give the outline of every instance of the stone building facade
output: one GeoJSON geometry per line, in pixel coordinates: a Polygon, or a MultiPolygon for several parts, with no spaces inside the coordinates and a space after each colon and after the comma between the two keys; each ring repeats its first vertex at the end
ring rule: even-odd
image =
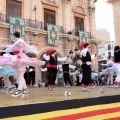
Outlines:
{"type": "MultiPolygon", "coordinates": [[[[95,9],[94,4],[94,0],[0,0],[0,45],[12,44],[9,39],[10,31],[10,26],[8,18],[11,16],[23,18],[25,19],[25,40],[28,44],[35,45],[40,53],[37,55],[38,59],[42,58],[42,54],[46,52],[47,50],[51,49],[55,49],[59,55],[59,56],[63,57],[68,55],[70,50],[74,51],[75,47],[79,46],[78,45],[79,37],[79,30],[89,32],[89,37],[90,37],[89,41],[92,46],[91,52],[96,54],[97,49],[95,43],[96,30],[95,25],[95,14],[94,16],[95,9]],[[59,45],[55,46],[52,46],[47,43],[48,39],[47,38],[47,31],[46,27],[45,27],[47,23],[56,25],[59,29],[59,45]]],[[[97,70],[98,69],[97,65],[98,67],[97,57],[96,57],[93,63],[94,68],[97,70]]],[[[37,70],[37,76],[41,76],[40,70],[37,70]]],[[[37,81],[42,78],[39,77],[36,77],[37,81]]],[[[2,49],[5,47],[1,46],[0,47],[2,49]]]]}
{"type": "Polygon", "coordinates": [[[113,7],[113,11],[114,23],[115,37],[115,45],[120,45],[120,21],[119,23],[120,10],[119,11],[120,7],[120,0],[108,0],[108,4],[109,2],[113,7]]]}

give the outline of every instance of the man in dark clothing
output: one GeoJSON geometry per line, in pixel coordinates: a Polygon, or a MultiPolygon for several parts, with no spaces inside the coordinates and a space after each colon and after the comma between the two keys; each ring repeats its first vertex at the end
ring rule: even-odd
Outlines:
{"type": "Polygon", "coordinates": [[[51,51],[47,51],[43,56],[44,59],[50,62],[47,64],[48,79],[48,90],[50,91],[54,89],[55,82],[57,74],[57,61],[65,61],[67,57],[65,57],[61,58],[56,55],[56,51],[54,50],[49,50],[51,51]]]}
{"type": "Polygon", "coordinates": [[[31,88],[32,87],[33,89],[35,82],[35,67],[33,66],[29,66],[29,81],[28,86],[29,84],[31,88]]]}
{"type": "Polygon", "coordinates": [[[65,85],[65,87],[71,87],[70,73],[70,69],[75,69],[77,67],[72,65],[71,65],[66,62],[65,61],[63,65],[58,65],[61,70],[62,67],[64,81],[65,85]]]}
{"type": "Polygon", "coordinates": [[[89,49],[90,47],[88,43],[86,43],[85,42],[84,47],[80,54],[82,59],[82,65],[83,75],[81,83],[81,91],[84,92],[88,91],[86,85],[87,87],[90,83],[90,87],[93,88],[94,88],[94,84],[92,79],[91,78],[91,63],[92,65],[91,60],[91,56],[89,52],[89,49]]]}

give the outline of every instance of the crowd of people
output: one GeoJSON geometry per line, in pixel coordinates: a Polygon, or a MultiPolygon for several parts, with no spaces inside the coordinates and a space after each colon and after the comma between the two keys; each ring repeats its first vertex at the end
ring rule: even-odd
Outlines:
{"type": "Polygon", "coordinates": [[[106,66],[106,69],[101,72],[100,74],[92,72],[93,67],[92,66],[92,60],[93,60],[95,56],[90,54],[90,45],[87,43],[82,43],[79,47],[80,51],[80,55],[82,63],[81,68],[73,65],[68,61],[69,57],[65,57],[61,58],[57,55],[55,50],[50,50],[43,54],[44,61],[38,60],[35,58],[28,57],[25,53],[30,52],[34,53],[38,53],[37,49],[33,46],[26,44],[24,40],[20,39],[20,35],[19,31],[14,33],[14,38],[15,42],[13,45],[9,45],[5,50],[1,50],[1,51],[6,53],[2,55],[4,56],[0,56],[0,73],[2,78],[3,76],[4,83],[4,87],[3,91],[8,93],[12,93],[13,91],[11,83],[9,80],[9,76],[14,76],[16,79],[16,87],[19,89],[11,96],[16,97],[22,95],[20,94],[25,94],[28,92],[28,88],[33,88],[35,83],[35,67],[37,66],[44,65],[47,60],[46,67],[41,69],[42,72],[47,72],[47,83],[44,83],[44,81],[39,82],[39,86],[43,86],[41,87],[47,86],[49,91],[53,91],[55,87],[55,83],[57,76],[57,71],[59,70],[63,73],[60,75],[59,73],[59,76],[63,76],[64,86],[67,87],[71,87],[72,85],[81,86],[80,90],[83,92],[88,92],[88,86],[90,86],[90,88],[94,88],[96,84],[97,85],[107,85],[107,87],[114,87],[112,86],[118,87],[120,80],[120,47],[118,46],[115,47],[114,58],[114,62],[109,59],[107,63],[108,64],[101,64],[102,66],[106,66]],[[61,62],[61,65],[58,65],[58,61],[61,62]],[[72,76],[76,76],[75,80],[70,78],[75,78],[72,76]],[[9,54],[13,51],[14,55],[9,54]],[[116,73],[116,77],[113,76],[114,73],[116,73]]]}

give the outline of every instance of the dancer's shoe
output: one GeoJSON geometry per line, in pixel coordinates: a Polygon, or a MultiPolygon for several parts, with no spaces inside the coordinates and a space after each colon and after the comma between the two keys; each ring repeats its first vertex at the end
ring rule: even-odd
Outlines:
{"type": "Polygon", "coordinates": [[[18,90],[15,94],[11,95],[14,97],[17,97],[21,95],[22,94],[22,90],[18,90]]]}
{"type": "Polygon", "coordinates": [[[9,94],[13,92],[13,90],[14,89],[10,88],[5,92],[9,94]]]}

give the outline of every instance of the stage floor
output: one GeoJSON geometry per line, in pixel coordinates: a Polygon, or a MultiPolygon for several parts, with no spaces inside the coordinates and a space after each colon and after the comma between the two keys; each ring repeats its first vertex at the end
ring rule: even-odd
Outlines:
{"type": "Polygon", "coordinates": [[[80,87],[74,86],[70,88],[58,87],[56,87],[54,91],[48,91],[46,87],[42,88],[33,88],[33,89],[29,91],[28,96],[29,94],[29,99],[25,100],[21,100],[21,96],[15,98],[11,96],[17,89],[14,89],[14,92],[10,94],[8,94],[2,93],[2,89],[0,89],[1,90],[0,93],[1,98],[0,101],[0,107],[14,106],[21,105],[31,104],[40,103],[45,103],[61,101],[69,100],[80,99],[95,98],[105,96],[109,96],[120,95],[120,88],[116,89],[117,88],[108,88],[105,86],[97,86],[93,89],[89,89],[89,92],[82,92],[80,91],[80,87]],[[71,96],[64,96],[64,92],[67,91],[71,92],[71,96]],[[102,89],[106,92],[102,93],[99,93],[99,89],[102,89]]]}

